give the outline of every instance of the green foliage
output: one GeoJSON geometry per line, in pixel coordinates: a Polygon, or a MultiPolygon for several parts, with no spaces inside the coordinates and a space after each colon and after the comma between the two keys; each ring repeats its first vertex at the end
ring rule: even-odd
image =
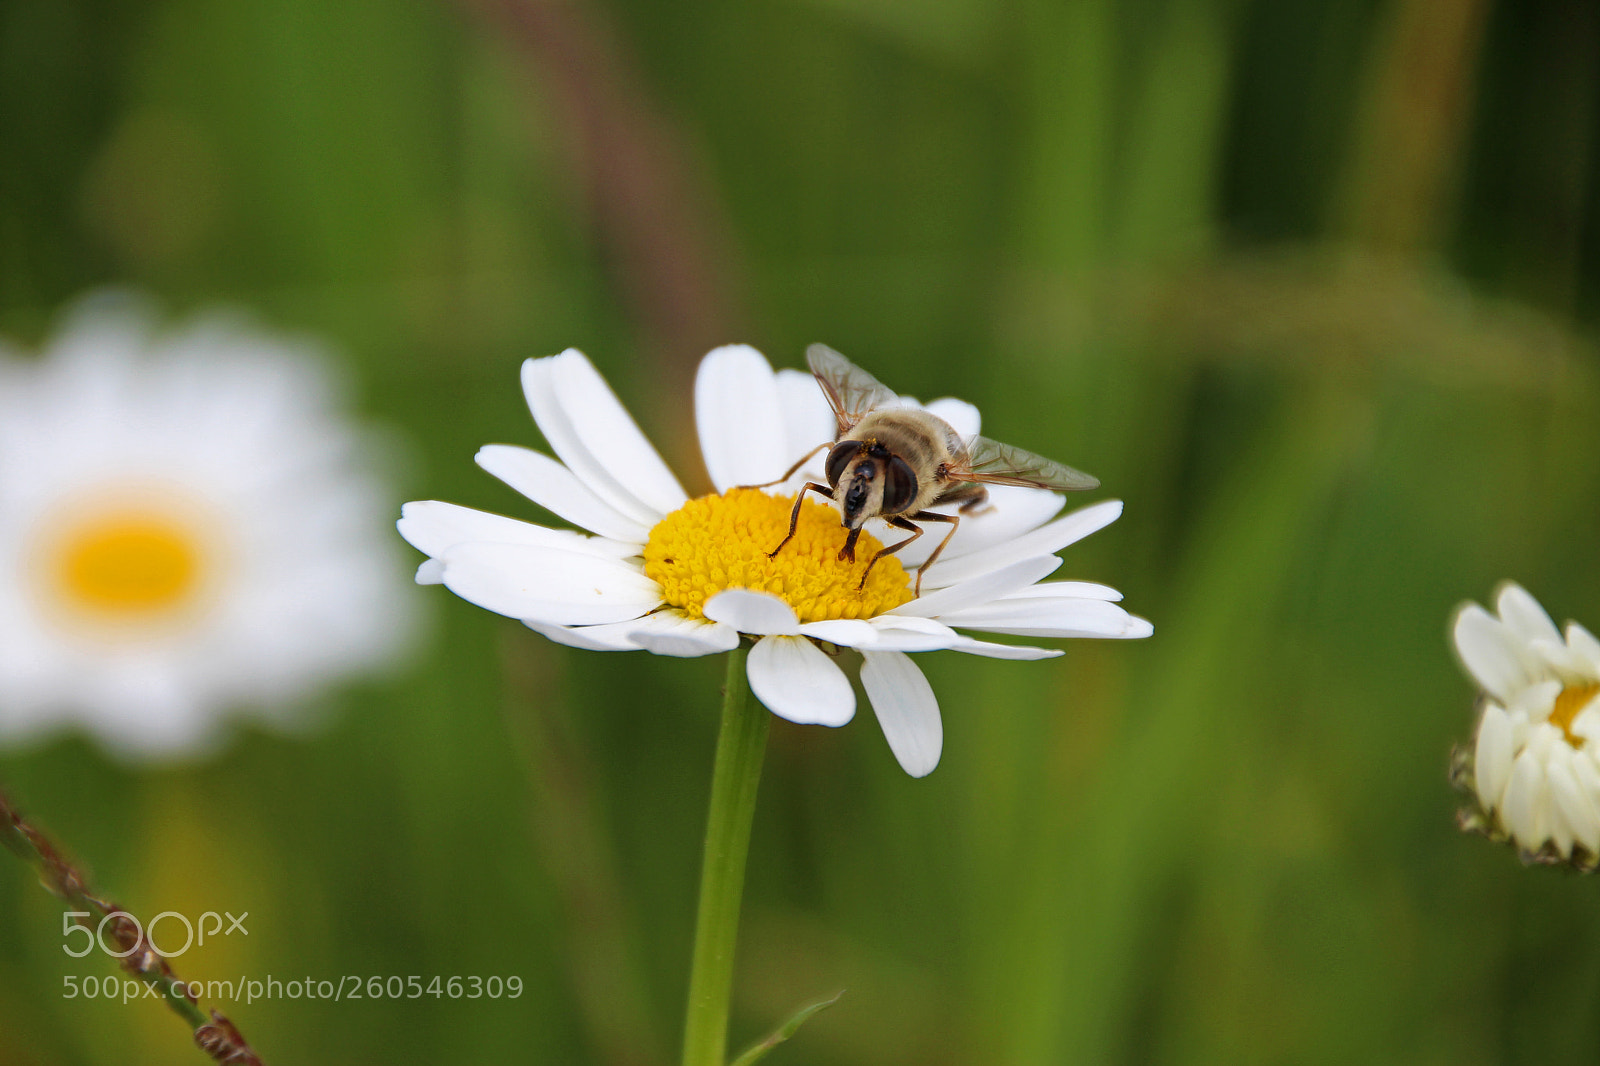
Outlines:
{"type": "Polygon", "coordinates": [[[763,1058],[774,1048],[792,1038],[804,1024],[817,1014],[837,1003],[844,992],[842,990],[829,997],[804,1006],[772,1033],[749,1049],[733,1062],[733,1066],[751,1066],[763,1058]]]}
{"type": "MultiPolygon", "coordinates": [[[[1465,30],[1408,42],[1423,4],[1196,0],[733,4],[573,6],[607,60],[584,64],[590,45],[521,39],[495,4],[0,1],[0,333],[38,343],[59,304],[95,284],[135,283],[180,309],[229,300],[338,347],[362,412],[403,435],[395,502],[432,497],[536,519],[535,509],[471,465],[482,442],[540,443],[516,388],[519,360],[577,345],[591,355],[690,485],[701,475],[690,432],[689,367],[710,344],[745,339],[785,366],[822,340],[907,392],[978,402],[989,433],[1093,472],[1128,508],[1119,523],[1069,551],[1061,575],[1112,583],[1157,630],[1142,644],[1073,643],[1062,660],[1028,664],[925,657],[946,718],[943,765],[919,782],[899,771],[867,709],[840,731],[773,723],[751,850],[730,1040],[743,1047],[807,997],[845,985],[851,993],[769,1062],[949,1064],[1589,1061],[1600,1034],[1600,901],[1593,881],[1536,869],[1454,827],[1447,754],[1472,728],[1472,694],[1446,642],[1451,609],[1514,577],[1561,617],[1600,625],[1600,393],[1589,330],[1600,275],[1593,179],[1595,34],[1565,28],[1571,5],[1431,4],[1465,30]],[[595,162],[642,143],[610,185],[595,162]]],[[[721,663],[574,652],[430,588],[415,589],[434,623],[424,651],[398,676],[330,698],[326,729],[302,740],[251,733],[205,765],[134,772],[74,738],[0,757],[0,782],[112,895],[138,912],[249,910],[250,933],[174,960],[184,978],[520,975],[521,998],[222,1002],[266,1062],[669,1063],[679,1042],[721,663]]],[[[59,904],[8,854],[0,864],[0,1064],[202,1062],[179,1024],[154,1005],[62,1000],[62,977],[118,971],[61,955],[59,904]]]]}

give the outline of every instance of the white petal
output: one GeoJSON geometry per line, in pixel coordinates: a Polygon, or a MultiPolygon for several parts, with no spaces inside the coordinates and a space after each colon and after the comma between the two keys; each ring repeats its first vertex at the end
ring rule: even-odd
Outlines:
{"type": "Polygon", "coordinates": [[[913,777],[924,777],[938,765],[942,751],[942,723],[936,698],[924,675],[908,656],[899,651],[863,651],[865,661],[861,671],[861,680],[892,752],[904,770],[913,777]]]}
{"type": "Polygon", "coordinates": [[[419,565],[415,575],[415,582],[420,585],[443,584],[443,565],[441,561],[433,558],[429,558],[419,565]]]}
{"type": "Polygon", "coordinates": [[[1546,721],[1531,724],[1525,750],[1531,753],[1541,766],[1548,762],[1552,752],[1556,747],[1567,747],[1563,731],[1556,726],[1546,721]]]}
{"type": "Polygon", "coordinates": [[[1588,743],[1600,744],[1600,693],[1593,697],[1573,716],[1568,730],[1588,743]]]}
{"type": "Polygon", "coordinates": [[[949,649],[966,639],[949,627],[932,619],[910,616],[881,615],[871,621],[878,634],[878,639],[873,645],[875,649],[915,652],[949,649]]]}
{"type": "Polygon", "coordinates": [[[528,621],[526,625],[556,642],[587,650],[616,651],[646,650],[653,653],[681,657],[694,657],[730,650],[738,644],[738,634],[729,627],[688,617],[676,610],[663,610],[630,620],[600,625],[571,627],[528,621]]]}
{"type": "Polygon", "coordinates": [[[1561,640],[1552,640],[1541,637],[1527,641],[1525,647],[1531,658],[1534,672],[1546,675],[1553,674],[1574,680],[1584,679],[1590,672],[1583,657],[1561,640]]]}
{"type": "Polygon", "coordinates": [[[1571,834],[1567,839],[1557,839],[1558,846],[1564,854],[1570,854],[1572,839],[1579,841],[1593,853],[1600,842],[1600,817],[1579,783],[1572,768],[1573,757],[1569,754],[1552,761],[1547,770],[1552,801],[1559,810],[1565,827],[1571,834]]]}
{"type": "Polygon", "coordinates": [[[801,632],[799,620],[792,607],[779,597],[768,593],[742,589],[728,589],[709,598],[704,607],[705,617],[733,626],[738,632],[762,635],[794,635],[801,632]]]}
{"type": "Polygon", "coordinates": [[[1477,604],[1467,604],[1458,612],[1453,629],[1454,641],[1465,667],[1483,689],[1502,703],[1510,704],[1518,691],[1528,684],[1529,680],[1521,660],[1508,645],[1506,635],[1500,623],[1477,604]]]}
{"type": "MultiPolygon", "coordinates": [[[[937,586],[945,583],[937,577],[945,562],[1010,542],[1036,529],[1059,513],[1066,501],[1063,495],[1043,490],[1016,486],[990,485],[989,502],[974,514],[961,516],[960,524],[925,582],[937,586]]],[[[922,565],[942,538],[942,530],[936,528],[898,554],[908,568],[922,565]]],[[[885,535],[898,536],[887,526],[875,520],[868,527],[881,542],[885,535]]]]}
{"type": "Polygon", "coordinates": [[[592,450],[575,420],[575,413],[565,410],[555,383],[552,362],[569,356],[570,350],[557,357],[525,360],[521,376],[526,401],[536,423],[555,453],[584,485],[610,506],[636,524],[650,526],[669,511],[653,509],[624,487],[592,450]]]}
{"type": "Polygon", "coordinates": [[[855,698],[849,680],[833,661],[806,638],[797,636],[767,636],[756,643],[748,658],[747,673],[752,691],[767,708],[781,717],[800,724],[843,725],[854,716],[855,698]]]}
{"type": "Polygon", "coordinates": [[[1501,619],[1515,636],[1525,643],[1536,639],[1557,642],[1561,640],[1559,632],[1547,613],[1529,593],[1517,584],[1508,582],[1500,590],[1497,601],[1497,609],[1501,619]]]}
{"type": "Polygon", "coordinates": [[[1514,761],[1502,809],[1502,820],[1521,846],[1529,850],[1536,850],[1544,841],[1543,820],[1539,809],[1546,801],[1543,769],[1530,752],[1525,750],[1514,761]]]}
{"type": "Polygon", "coordinates": [[[636,618],[661,605],[659,586],[633,566],[587,554],[539,546],[476,542],[455,546],[444,555],[444,584],[462,598],[492,611],[515,618],[570,625],[602,624],[636,618]]]}
{"type": "Polygon", "coordinates": [[[415,501],[404,504],[397,528],[401,535],[416,548],[437,559],[456,545],[473,542],[520,544],[554,548],[603,558],[618,559],[638,554],[638,546],[584,535],[570,530],[558,530],[441,501],[415,501]]]}
{"type": "Polygon", "coordinates": [[[1529,684],[1517,691],[1515,698],[1507,706],[1508,712],[1519,712],[1526,718],[1537,721],[1543,721],[1553,710],[1555,701],[1563,687],[1560,681],[1553,679],[1529,684]]]}
{"type": "Polygon", "coordinates": [[[1114,588],[1098,583],[1074,580],[1045,582],[1022,589],[1007,596],[1006,601],[1029,599],[1091,599],[1115,602],[1122,600],[1123,594],[1114,588]]]}
{"type": "Polygon", "coordinates": [[[521,378],[532,415],[557,455],[587,487],[628,518],[648,527],[687,501],[681,487],[598,372],[580,352],[571,348],[557,356],[525,361],[521,378]]]}
{"type": "Polygon", "coordinates": [[[875,645],[878,639],[878,631],[869,621],[854,619],[836,619],[801,624],[798,631],[803,635],[841,646],[853,647],[861,645],[875,645]]]}
{"type": "Polygon", "coordinates": [[[1048,649],[1022,645],[1011,645],[981,641],[963,637],[950,646],[950,650],[992,658],[1012,660],[1024,660],[1028,661],[1056,657],[1065,653],[1059,649],[1048,649]]]}
{"type": "MultiPolygon", "coordinates": [[[[836,433],[836,421],[818,383],[811,374],[791,369],[782,369],[776,374],[776,385],[783,412],[786,435],[785,453],[790,464],[798,460],[800,456],[822,444],[833,440],[836,433]]],[[[826,453],[819,453],[806,466],[800,474],[809,474],[809,480],[825,480],[823,461],[826,453]]]]}
{"type": "Polygon", "coordinates": [[[1503,638],[1507,648],[1519,660],[1528,678],[1548,677],[1553,671],[1551,663],[1541,651],[1539,645],[1549,646],[1561,640],[1544,609],[1520,586],[1507,582],[1500,587],[1495,601],[1500,615],[1503,638]]]}
{"type": "Polygon", "coordinates": [[[1052,554],[1110,524],[1122,513],[1123,505],[1120,500],[1108,500],[1076,510],[1031,532],[986,549],[947,560],[942,556],[929,570],[924,579],[924,585],[946,586],[964,581],[1009,564],[1017,560],[1052,554]]]}
{"type": "Polygon", "coordinates": [[[968,441],[981,431],[981,418],[978,409],[973,405],[965,401],[951,397],[946,397],[932,401],[924,408],[950,425],[964,441],[968,441]]]}
{"type": "Polygon", "coordinates": [[[688,499],[679,482],[598,372],[583,354],[569,349],[569,355],[553,359],[552,377],[564,409],[571,413],[585,442],[606,468],[628,491],[658,513],[666,514],[682,506],[688,499]]]}
{"type": "Polygon", "coordinates": [[[554,642],[583,650],[596,651],[629,651],[642,650],[629,634],[638,626],[639,619],[597,625],[569,626],[524,619],[524,625],[554,642]]]}
{"type": "Polygon", "coordinates": [[[1507,712],[1511,725],[1511,743],[1513,755],[1518,754],[1527,745],[1532,728],[1530,721],[1526,713],[1513,711],[1507,707],[1507,712]]]}
{"type": "MultiPolygon", "coordinates": [[[[1600,812],[1600,768],[1597,768],[1593,757],[1586,752],[1577,752],[1571,762],[1571,768],[1579,786],[1593,810],[1600,812]]],[[[1600,839],[1592,844],[1589,839],[1579,835],[1591,852],[1600,853],[1600,839]]]]}
{"type": "Polygon", "coordinates": [[[123,289],[103,289],[93,291],[73,303],[64,314],[52,344],[51,359],[68,363],[79,360],[104,365],[137,359],[150,342],[159,317],[158,309],[150,300],[131,290],[123,289]]]}
{"type": "Polygon", "coordinates": [[[1583,626],[1575,622],[1569,622],[1566,631],[1567,645],[1583,659],[1592,675],[1600,676],[1600,642],[1583,626]]]}
{"type": "Polygon", "coordinates": [[[1555,797],[1556,787],[1550,775],[1548,766],[1545,781],[1545,800],[1542,810],[1544,832],[1547,838],[1553,842],[1556,852],[1564,857],[1570,854],[1575,838],[1574,830],[1568,820],[1564,810],[1555,797]]]}
{"type": "Polygon", "coordinates": [[[941,613],[940,620],[949,626],[1015,635],[1068,638],[1073,637],[1130,639],[1150,636],[1152,628],[1149,622],[1130,614],[1119,605],[1101,600],[1020,598],[999,600],[982,606],[941,613]]]}
{"type": "Polygon", "coordinates": [[[893,615],[907,615],[936,618],[946,611],[952,611],[987,603],[1038,581],[1059,567],[1061,559],[1055,555],[1019,560],[999,569],[989,571],[966,582],[923,595],[885,613],[893,615]]]}
{"type": "Polygon", "coordinates": [[[1498,703],[1488,702],[1485,707],[1479,727],[1474,759],[1474,777],[1479,800],[1486,810],[1493,810],[1501,806],[1505,789],[1509,780],[1514,752],[1511,721],[1505,711],[1498,703]]]}
{"type": "Polygon", "coordinates": [[[696,657],[730,650],[737,646],[740,638],[736,629],[724,624],[689,617],[677,611],[658,611],[626,625],[631,626],[630,636],[638,645],[651,653],[679,657],[696,657]]]}
{"type": "Polygon", "coordinates": [[[775,376],[763,355],[747,345],[732,345],[714,349],[701,361],[695,383],[695,415],[701,449],[710,478],[720,493],[739,485],[765,484],[780,476],[802,453],[790,454],[775,376]]]}
{"type": "Polygon", "coordinates": [[[530,449],[507,445],[486,445],[477,452],[476,461],[482,468],[537,504],[573,524],[615,540],[642,545],[648,537],[648,527],[625,516],[588,489],[568,468],[550,457],[530,449]]]}

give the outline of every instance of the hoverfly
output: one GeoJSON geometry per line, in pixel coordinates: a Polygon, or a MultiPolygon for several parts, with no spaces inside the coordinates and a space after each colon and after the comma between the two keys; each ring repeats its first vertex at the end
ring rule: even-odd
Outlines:
{"type": "Polygon", "coordinates": [[[978,435],[964,440],[947,422],[926,410],[904,406],[898,395],[833,349],[816,343],[807,349],[807,361],[835,416],[837,425],[834,441],[821,444],[799,460],[776,484],[786,480],[817,452],[829,447],[825,468],[828,485],[808,482],[797,495],[787,536],[768,555],[774,558],[794,536],[806,491],[816,492],[838,505],[848,534],[837,558],[854,562],[856,541],[866,520],[877,517],[912,536],[879,550],[862,573],[859,589],[877,561],[904,548],[926,532],[918,522],[943,522],[951,526],[943,540],[918,569],[915,595],[920,595],[921,578],[943,551],[960,524],[960,515],[971,516],[988,501],[988,483],[1065,491],[1094,489],[1098,479],[1041,456],[978,435]],[[944,514],[928,508],[956,505],[960,514],[944,514]]]}

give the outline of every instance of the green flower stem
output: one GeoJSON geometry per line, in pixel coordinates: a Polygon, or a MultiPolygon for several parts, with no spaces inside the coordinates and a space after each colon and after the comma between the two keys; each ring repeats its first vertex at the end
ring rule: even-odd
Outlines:
{"type": "Polygon", "coordinates": [[[727,1030],[735,945],[751,829],[769,722],[767,711],[750,700],[745,668],[749,649],[743,645],[729,652],[721,720],[715,756],[685,1028],[683,1066],[725,1066],[727,1030]]]}

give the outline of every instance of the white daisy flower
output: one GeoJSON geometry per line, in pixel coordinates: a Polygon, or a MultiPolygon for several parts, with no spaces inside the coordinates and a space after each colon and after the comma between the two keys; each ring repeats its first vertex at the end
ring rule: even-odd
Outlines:
{"type": "Polygon", "coordinates": [[[1529,860],[1569,862],[1587,870],[1600,861],[1600,700],[1600,642],[1578,623],[1568,623],[1564,637],[1541,606],[1523,588],[1507,582],[1497,594],[1497,618],[1476,604],[1468,604],[1456,614],[1453,639],[1463,664],[1482,690],[1482,709],[1473,756],[1458,765],[1457,781],[1476,797],[1480,810],[1464,819],[1469,826],[1500,839],[1510,837],[1529,860]]]}
{"type": "Polygon", "coordinates": [[[215,745],[228,712],[290,723],[309,696],[329,682],[379,664],[401,648],[412,616],[380,517],[387,495],[370,472],[363,435],[333,411],[330,386],[302,344],[266,336],[227,316],[202,317],[171,333],[157,336],[149,309],[127,294],[101,294],[76,308],[42,359],[26,359],[0,345],[0,740],[19,742],[76,723],[118,754],[132,758],[189,756],[215,745]]]}
{"type": "MultiPolygon", "coordinates": [[[[846,535],[837,510],[817,501],[802,505],[796,537],[774,558],[767,557],[788,530],[794,491],[807,480],[824,481],[820,455],[785,484],[765,491],[743,487],[778,479],[800,455],[833,438],[834,417],[811,374],[772,370],[761,354],[743,345],[711,351],[698,370],[695,406],[700,443],[716,494],[691,500],[590,362],[576,350],[524,363],[521,379],[529,406],[555,457],[521,447],[489,444],[476,455],[479,465],[544,508],[593,534],[544,527],[436,501],[407,504],[398,526],[403,537],[430,557],[417,572],[419,583],[442,583],[469,602],[522,621],[549,639],[578,648],[694,656],[733,649],[744,635],[756,639],[747,666],[751,690],[770,711],[793,722],[840,726],[851,720],[857,706],[850,681],[835,659],[838,647],[859,649],[865,660],[860,677],[894,755],[913,777],[928,774],[941,758],[942,726],[935,694],[907,652],[953,650],[1007,659],[1036,659],[1062,654],[1058,650],[987,642],[962,634],[959,629],[1037,637],[1145,637],[1152,626],[1118,606],[1119,592],[1082,580],[1039,583],[1062,562],[1053,553],[1112,522],[1121,512],[1120,501],[1100,502],[1055,519],[1063,498],[1042,490],[991,485],[990,513],[965,519],[914,599],[910,574],[940,540],[927,536],[861,574],[887,527],[869,524],[852,563],[836,559],[846,535]]],[[[980,428],[976,408],[948,398],[927,407],[969,438],[980,428]]]]}

